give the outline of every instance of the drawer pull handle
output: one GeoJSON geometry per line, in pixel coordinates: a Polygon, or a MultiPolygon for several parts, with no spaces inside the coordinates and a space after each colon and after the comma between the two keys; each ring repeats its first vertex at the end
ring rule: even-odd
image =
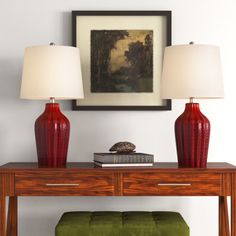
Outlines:
{"type": "Polygon", "coordinates": [[[158,183],[158,186],[191,186],[191,183],[158,183]]]}
{"type": "Polygon", "coordinates": [[[74,183],[76,184],[68,183],[58,183],[52,184],[54,183],[50,184],[51,183],[45,185],[48,186],[79,186],[79,184],[78,184],[74,183]]]}

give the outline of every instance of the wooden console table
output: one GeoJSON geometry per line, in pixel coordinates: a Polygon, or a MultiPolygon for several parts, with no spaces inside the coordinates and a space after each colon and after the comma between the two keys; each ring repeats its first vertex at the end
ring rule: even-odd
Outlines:
{"type": "Polygon", "coordinates": [[[177,163],[157,163],[152,167],[107,168],[103,168],[95,167],[93,163],[68,163],[67,168],[39,168],[37,163],[9,163],[0,167],[0,236],[17,236],[17,197],[20,196],[219,196],[219,236],[236,236],[236,167],[227,163],[209,163],[207,169],[178,168],[177,163]],[[227,202],[227,196],[231,196],[231,234],[230,232],[227,202]],[[9,207],[6,221],[6,197],[9,197],[9,207]]]}

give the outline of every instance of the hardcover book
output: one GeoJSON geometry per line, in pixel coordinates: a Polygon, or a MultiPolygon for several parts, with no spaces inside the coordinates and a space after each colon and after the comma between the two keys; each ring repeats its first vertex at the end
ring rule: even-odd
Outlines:
{"type": "Polygon", "coordinates": [[[153,163],[154,161],[154,155],[150,154],[142,153],[132,153],[128,154],[106,153],[94,153],[94,161],[101,163],[113,164],[132,163],[153,163]]]}
{"type": "Polygon", "coordinates": [[[153,166],[153,163],[103,163],[95,161],[94,160],[94,164],[98,165],[96,166],[105,167],[142,167],[142,166],[144,167],[153,166]]]}

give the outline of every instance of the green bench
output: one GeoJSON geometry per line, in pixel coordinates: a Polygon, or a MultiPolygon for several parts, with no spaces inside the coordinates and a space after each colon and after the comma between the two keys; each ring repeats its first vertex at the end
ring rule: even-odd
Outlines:
{"type": "Polygon", "coordinates": [[[68,212],[64,213],[57,225],[55,231],[55,236],[189,236],[189,228],[180,214],[175,212],[68,212]]]}

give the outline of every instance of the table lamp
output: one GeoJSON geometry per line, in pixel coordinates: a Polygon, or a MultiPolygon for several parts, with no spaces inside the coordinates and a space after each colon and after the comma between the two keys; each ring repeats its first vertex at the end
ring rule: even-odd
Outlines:
{"type": "Polygon", "coordinates": [[[163,98],[181,99],[186,98],[190,100],[190,102],[186,103],[184,112],[179,116],[175,122],[175,135],[178,161],[179,167],[188,167],[205,168],[207,164],[207,160],[210,132],[210,123],[206,116],[201,113],[198,103],[193,102],[194,98],[223,98],[223,86],[220,56],[220,51],[217,46],[205,45],[197,45],[192,42],[188,45],[179,45],[166,47],[164,55],[161,91],[163,98]]]}
{"type": "Polygon", "coordinates": [[[47,46],[36,46],[25,48],[23,71],[20,97],[24,99],[46,100],[50,100],[50,103],[47,103],[44,111],[37,119],[35,123],[35,133],[38,161],[39,166],[56,167],[62,167],[66,165],[70,128],[69,120],[61,113],[59,103],[55,103],[55,99],[62,100],[83,98],[83,89],[81,71],[79,49],[74,47],[64,46],[58,46],[53,43],[47,46]]]}

